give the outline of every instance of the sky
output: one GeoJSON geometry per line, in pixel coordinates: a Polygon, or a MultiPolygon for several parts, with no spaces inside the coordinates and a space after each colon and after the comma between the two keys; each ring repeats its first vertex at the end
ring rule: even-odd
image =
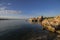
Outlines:
{"type": "Polygon", "coordinates": [[[1,17],[6,18],[27,18],[41,16],[55,16],[60,15],[60,0],[0,0],[0,18],[3,18],[1,17]]]}

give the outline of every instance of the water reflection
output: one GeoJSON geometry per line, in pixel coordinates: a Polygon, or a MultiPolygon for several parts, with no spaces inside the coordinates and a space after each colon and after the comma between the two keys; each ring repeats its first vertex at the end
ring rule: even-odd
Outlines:
{"type": "Polygon", "coordinates": [[[45,30],[42,30],[42,27],[36,22],[37,23],[32,23],[32,25],[30,21],[30,24],[28,21],[22,20],[1,20],[0,23],[0,40],[52,40],[56,38],[57,38],[57,34],[55,33],[50,32],[45,30]]]}
{"type": "MultiPolygon", "coordinates": [[[[45,31],[44,30],[41,30],[44,31],[44,33],[42,33],[43,36],[40,35],[41,33],[39,34],[40,36],[38,37],[38,40],[39,40],[40,37],[40,40],[60,40],[60,34],[54,33],[53,32],[50,32],[46,30],[45,31]],[[47,31],[46,33],[45,31],[47,31]],[[59,36],[59,38],[57,36],[59,36]],[[45,34],[45,35],[44,34],[45,34]]],[[[32,21],[29,21],[30,24],[38,24],[41,25],[41,23],[40,22],[32,22],[32,21]]],[[[41,27],[42,27],[42,26],[41,27]]],[[[37,37],[36,38],[37,38],[37,37]]]]}

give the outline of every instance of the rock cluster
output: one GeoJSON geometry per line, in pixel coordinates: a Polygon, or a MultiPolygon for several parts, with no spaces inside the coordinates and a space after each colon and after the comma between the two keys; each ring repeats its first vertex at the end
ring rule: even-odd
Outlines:
{"type": "Polygon", "coordinates": [[[44,28],[48,30],[53,32],[57,32],[60,28],[60,16],[58,16],[51,18],[47,18],[46,20],[46,18],[41,22],[43,27],[44,28]],[[56,31],[56,29],[57,29],[57,30],[56,31]]]}
{"type": "MultiPolygon", "coordinates": [[[[59,29],[60,31],[60,16],[52,17],[45,17],[41,16],[39,17],[30,19],[30,22],[32,20],[36,20],[36,22],[40,22],[44,30],[45,29],[53,32],[57,32],[59,29]],[[56,30],[56,29],[57,29],[58,30],[56,30]]],[[[59,33],[60,33],[60,32],[59,31],[59,33]]]]}

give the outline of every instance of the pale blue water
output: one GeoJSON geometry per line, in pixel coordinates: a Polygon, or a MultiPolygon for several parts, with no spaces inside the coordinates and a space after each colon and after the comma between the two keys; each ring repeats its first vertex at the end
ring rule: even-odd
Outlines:
{"type": "MultiPolygon", "coordinates": [[[[46,40],[52,40],[56,38],[56,34],[51,32],[45,31],[47,30],[42,30],[42,27],[38,24],[31,24],[27,21],[23,20],[0,20],[0,40],[29,40],[30,38],[40,36],[40,37],[44,36],[48,39],[46,40]]],[[[45,40],[45,39],[44,38],[44,40],[45,40]]]]}

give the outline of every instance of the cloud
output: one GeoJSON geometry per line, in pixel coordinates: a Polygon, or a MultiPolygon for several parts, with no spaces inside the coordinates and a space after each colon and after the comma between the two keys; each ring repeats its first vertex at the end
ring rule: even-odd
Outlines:
{"type": "Polygon", "coordinates": [[[19,10],[7,10],[8,6],[7,8],[7,5],[11,5],[11,3],[0,3],[0,12],[1,16],[3,14],[19,14],[23,12],[19,10]]]}
{"type": "Polygon", "coordinates": [[[7,3],[7,5],[11,5],[11,3],[7,3]]]}
{"type": "Polygon", "coordinates": [[[0,7],[0,14],[20,14],[22,12],[19,10],[9,10],[5,9],[8,7],[0,7]]]}
{"type": "Polygon", "coordinates": [[[21,15],[22,11],[20,10],[10,10],[8,9],[9,5],[13,5],[10,3],[0,3],[0,18],[20,18],[18,19],[22,18],[20,19],[25,18],[27,17],[23,15],[21,15]]]}
{"type": "Polygon", "coordinates": [[[7,5],[11,5],[11,3],[0,3],[0,19],[1,17],[4,18],[18,18],[17,14],[18,15],[22,13],[22,11],[20,10],[7,10],[8,6],[7,8],[7,5]]]}
{"type": "Polygon", "coordinates": [[[8,7],[0,7],[0,11],[3,10],[4,10],[8,7]]]}
{"type": "Polygon", "coordinates": [[[4,7],[2,8],[0,8],[0,18],[13,18],[14,20],[14,18],[18,19],[16,18],[21,19],[19,18],[23,19],[27,17],[20,14],[23,12],[20,10],[6,10],[6,8],[4,7]]]}
{"type": "Polygon", "coordinates": [[[1,4],[0,4],[1,7],[3,5],[1,4]]]}
{"type": "Polygon", "coordinates": [[[4,5],[4,6],[8,5],[12,5],[12,3],[10,3],[2,2],[1,4],[0,2],[0,6],[4,5]]]}
{"type": "Polygon", "coordinates": [[[22,11],[10,10],[2,10],[5,8],[1,8],[0,13],[1,14],[20,14],[21,12],[22,11]]]}
{"type": "Polygon", "coordinates": [[[0,10],[8,9],[9,6],[13,4],[11,3],[0,3],[0,10]]]}

